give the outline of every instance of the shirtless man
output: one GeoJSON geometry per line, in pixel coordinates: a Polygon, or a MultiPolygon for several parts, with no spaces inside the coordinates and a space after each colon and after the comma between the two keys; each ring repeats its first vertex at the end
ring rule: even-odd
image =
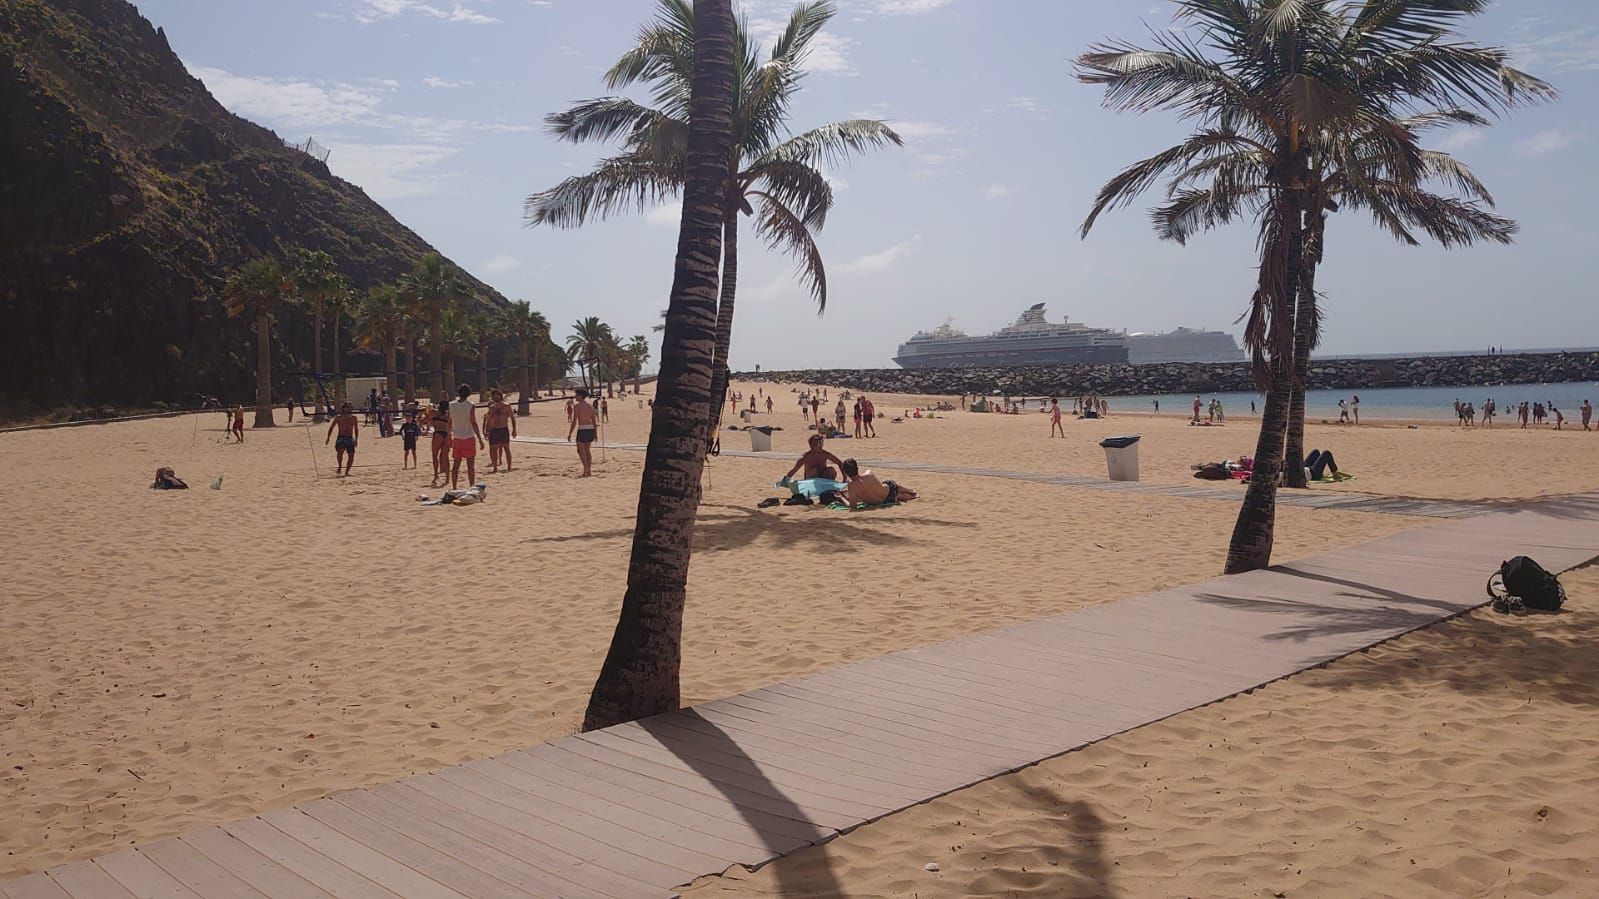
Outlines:
{"type": "Polygon", "coordinates": [[[516,423],[512,407],[504,399],[502,391],[496,389],[491,392],[491,402],[486,411],[483,427],[487,434],[491,460],[490,473],[498,473],[500,461],[503,454],[506,472],[512,470],[510,439],[516,436],[516,423]]]}
{"type": "Polygon", "coordinates": [[[842,460],[839,468],[848,484],[844,492],[845,503],[852,509],[860,504],[877,505],[888,501],[894,496],[894,491],[878,479],[871,471],[861,472],[854,458],[842,460]]]}
{"type": "Polygon", "coordinates": [[[875,407],[869,399],[863,395],[861,398],[862,410],[862,420],[864,428],[864,434],[866,438],[874,438],[877,437],[873,423],[875,418],[875,407]]]}
{"type": "Polygon", "coordinates": [[[766,399],[766,411],[768,415],[772,414],[774,407],[774,402],[772,397],[768,396],[766,399]]]}
{"type": "Polygon", "coordinates": [[[573,440],[575,435],[577,453],[583,467],[582,477],[590,477],[592,473],[592,445],[597,437],[597,415],[593,406],[589,403],[587,390],[581,388],[576,391],[577,401],[573,408],[573,413],[569,426],[568,440],[573,440]]]}
{"type": "Polygon", "coordinates": [[[1592,406],[1586,397],[1580,407],[1580,416],[1583,429],[1585,431],[1591,430],[1590,424],[1592,419],[1592,406]]]}
{"type": "Polygon", "coordinates": [[[338,437],[335,445],[336,455],[335,474],[341,474],[339,465],[343,466],[342,475],[348,476],[355,457],[359,425],[351,404],[346,402],[341,405],[339,414],[335,416],[330,424],[325,441],[325,445],[333,440],[334,429],[338,430],[338,437]]]}
{"type": "Polygon", "coordinates": [[[1062,418],[1062,411],[1058,403],[1058,399],[1052,398],[1050,402],[1051,430],[1050,437],[1052,438],[1058,435],[1064,439],[1065,436],[1062,418]]]}
{"type": "Polygon", "coordinates": [[[484,441],[478,422],[474,405],[468,400],[471,390],[470,385],[462,383],[458,388],[458,399],[451,403],[449,416],[453,462],[451,473],[451,489],[459,489],[459,478],[462,461],[467,462],[468,487],[475,485],[475,459],[477,450],[483,447],[484,441]]]}
{"type": "Polygon", "coordinates": [[[244,441],[244,408],[241,403],[235,406],[232,421],[232,432],[237,442],[242,444],[244,441]]]}
{"type": "Polygon", "coordinates": [[[830,480],[838,480],[837,472],[842,468],[842,461],[823,448],[823,438],[819,435],[812,435],[808,442],[809,448],[783,477],[782,482],[786,483],[797,473],[803,470],[803,479],[823,478],[830,480]]]}

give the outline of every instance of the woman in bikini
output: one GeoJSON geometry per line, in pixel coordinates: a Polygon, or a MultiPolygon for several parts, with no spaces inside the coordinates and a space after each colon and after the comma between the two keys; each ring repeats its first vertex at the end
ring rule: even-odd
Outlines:
{"type": "Polygon", "coordinates": [[[437,486],[440,476],[448,477],[450,461],[450,420],[448,412],[448,401],[443,401],[433,407],[430,419],[432,437],[431,452],[433,467],[433,485],[437,486]]]}

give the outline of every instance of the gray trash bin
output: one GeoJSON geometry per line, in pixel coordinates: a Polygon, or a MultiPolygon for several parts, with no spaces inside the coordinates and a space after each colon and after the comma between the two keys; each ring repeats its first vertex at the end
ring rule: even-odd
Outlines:
{"type": "Polygon", "coordinates": [[[1123,436],[1105,438],[1099,443],[1105,450],[1106,454],[1109,479],[1113,481],[1139,481],[1139,471],[1138,444],[1142,435],[1127,435],[1123,436]]]}
{"type": "Polygon", "coordinates": [[[752,451],[763,453],[772,451],[772,438],[773,428],[769,426],[755,426],[747,429],[751,439],[752,451]]]}

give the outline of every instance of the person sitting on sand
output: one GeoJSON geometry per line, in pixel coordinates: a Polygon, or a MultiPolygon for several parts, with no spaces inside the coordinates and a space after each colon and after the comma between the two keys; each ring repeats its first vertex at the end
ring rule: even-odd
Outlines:
{"type": "Polygon", "coordinates": [[[903,487],[892,480],[885,482],[879,480],[871,470],[860,471],[856,459],[850,458],[840,462],[840,471],[848,485],[843,494],[844,503],[851,509],[861,505],[874,506],[892,502],[905,501],[916,498],[915,492],[903,487]]]}
{"type": "Polygon", "coordinates": [[[335,416],[330,424],[325,441],[325,445],[333,440],[334,429],[338,430],[338,437],[335,445],[336,455],[335,474],[340,474],[340,466],[343,466],[342,475],[348,476],[353,465],[356,450],[359,424],[351,403],[346,402],[341,405],[339,414],[335,416]]]}
{"type": "Polygon", "coordinates": [[[842,462],[834,455],[823,448],[824,441],[822,435],[812,435],[808,442],[809,448],[783,477],[781,482],[787,483],[797,472],[803,471],[803,479],[811,479],[820,478],[830,480],[838,480],[837,470],[842,468],[842,462]]]}

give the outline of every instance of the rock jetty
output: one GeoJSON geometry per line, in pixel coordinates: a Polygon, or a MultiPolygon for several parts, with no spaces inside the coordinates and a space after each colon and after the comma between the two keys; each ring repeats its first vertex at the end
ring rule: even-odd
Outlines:
{"type": "MultiPolygon", "coordinates": [[[[925,395],[984,394],[1073,396],[1088,393],[1113,396],[1232,392],[1248,392],[1256,389],[1249,363],[1160,363],[1139,365],[1123,364],[1053,365],[999,368],[901,369],[837,369],[748,372],[734,375],[744,381],[835,385],[868,392],[925,395]]],[[[1311,389],[1367,389],[1388,387],[1461,386],[1581,382],[1599,380],[1599,353],[1551,353],[1481,356],[1444,356],[1380,359],[1332,359],[1313,361],[1306,385],[1311,389]]]]}

